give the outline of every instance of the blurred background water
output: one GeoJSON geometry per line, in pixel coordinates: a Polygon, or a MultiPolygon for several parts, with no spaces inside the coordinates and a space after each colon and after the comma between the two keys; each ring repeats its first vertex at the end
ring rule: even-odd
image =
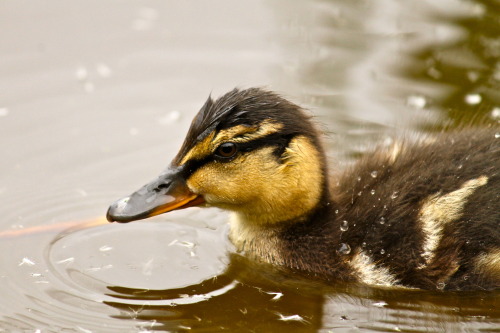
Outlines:
{"type": "Polygon", "coordinates": [[[103,224],[92,228],[71,227],[103,216],[109,203],[145,183],[166,166],[181,145],[190,121],[210,93],[217,97],[233,87],[261,86],[277,91],[309,109],[325,131],[329,153],[340,168],[363,154],[375,141],[384,143],[399,135],[414,135],[467,125],[500,122],[500,4],[497,0],[381,1],[344,0],[180,1],[26,1],[2,0],[0,8],[0,331],[55,332],[228,331],[232,332],[427,331],[500,331],[498,292],[448,293],[391,291],[358,286],[324,286],[251,263],[236,255],[226,237],[225,213],[217,210],[192,208],[130,225],[103,224]]]}

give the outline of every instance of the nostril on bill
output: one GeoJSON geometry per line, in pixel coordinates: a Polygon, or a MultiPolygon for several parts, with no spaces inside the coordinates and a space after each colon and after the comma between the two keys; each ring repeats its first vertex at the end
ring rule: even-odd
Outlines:
{"type": "Polygon", "coordinates": [[[158,193],[159,192],[164,189],[166,190],[167,189],[170,187],[171,183],[170,182],[168,183],[160,184],[152,190],[158,193]]]}

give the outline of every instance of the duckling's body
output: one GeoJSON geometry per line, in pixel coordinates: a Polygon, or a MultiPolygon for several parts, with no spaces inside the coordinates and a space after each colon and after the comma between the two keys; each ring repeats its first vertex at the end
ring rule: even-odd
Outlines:
{"type": "Polygon", "coordinates": [[[183,146],[169,168],[158,178],[131,196],[112,205],[107,215],[110,220],[125,222],[203,203],[232,211],[230,238],[239,250],[254,258],[303,272],[327,280],[355,281],[375,285],[433,289],[492,289],[500,287],[500,138],[494,137],[498,129],[473,129],[441,135],[417,144],[400,144],[368,155],[335,179],[329,179],[326,160],[316,130],[300,108],[273,93],[254,88],[241,91],[235,90],[215,101],[209,99],[193,122],[183,146]]]}

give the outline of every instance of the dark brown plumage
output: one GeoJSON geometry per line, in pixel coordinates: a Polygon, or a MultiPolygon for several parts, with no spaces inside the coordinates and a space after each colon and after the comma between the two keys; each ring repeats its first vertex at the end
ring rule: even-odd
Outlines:
{"type": "Polygon", "coordinates": [[[442,134],[414,143],[401,143],[366,156],[336,179],[329,180],[325,155],[317,132],[301,108],[274,93],[255,88],[245,90],[233,90],[214,102],[210,97],[193,121],[183,146],[165,173],[136,193],[113,204],[108,212],[108,219],[125,222],[195,205],[217,206],[235,212],[231,225],[231,238],[238,248],[252,257],[326,280],[356,281],[376,285],[431,289],[467,290],[500,288],[500,174],[500,140],[497,128],[477,128],[442,134]]]}

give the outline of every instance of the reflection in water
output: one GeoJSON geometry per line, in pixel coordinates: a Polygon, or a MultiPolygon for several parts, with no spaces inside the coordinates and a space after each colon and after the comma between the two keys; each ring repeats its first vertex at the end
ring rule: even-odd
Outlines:
{"type": "Polygon", "coordinates": [[[431,331],[464,329],[470,326],[462,322],[464,317],[471,320],[470,327],[488,329],[497,327],[500,317],[498,300],[499,292],[449,293],[409,290],[382,289],[345,284],[330,286],[297,277],[267,265],[253,263],[238,255],[232,255],[230,264],[224,273],[197,284],[175,289],[160,290],[138,289],[108,285],[108,295],[116,299],[104,303],[121,311],[115,318],[139,321],[150,330],[187,331],[224,331],[235,332],[244,331],[267,332],[315,332],[319,330],[356,328],[384,331],[431,331]]]}
{"type": "Polygon", "coordinates": [[[458,127],[471,124],[480,124],[486,122],[498,121],[499,116],[494,113],[500,106],[500,22],[499,18],[500,6],[496,0],[481,0],[475,2],[469,15],[459,15],[455,17],[444,12],[433,13],[430,17],[433,23],[441,24],[445,23],[460,32],[460,38],[449,40],[440,40],[422,48],[416,50],[410,55],[413,59],[412,64],[403,70],[403,75],[424,85],[431,86],[437,84],[451,88],[448,93],[436,97],[432,104],[444,115],[444,122],[434,124],[434,128],[453,127],[458,127]]]}
{"type": "Polygon", "coordinates": [[[321,327],[324,297],[322,292],[314,291],[313,286],[302,281],[294,281],[269,266],[258,267],[256,263],[251,263],[237,255],[233,255],[228,269],[222,274],[206,280],[198,284],[176,289],[162,290],[150,290],[126,288],[115,286],[108,287],[110,291],[109,296],[115,297],[117,301],[109,301],[105,303],[124,311],[120,318],[153,322],[150,329],[185,331],[224,331],[235,332],[239,331],[276,332],[284,331],[299,332],[314,332],[321,327]]]}

